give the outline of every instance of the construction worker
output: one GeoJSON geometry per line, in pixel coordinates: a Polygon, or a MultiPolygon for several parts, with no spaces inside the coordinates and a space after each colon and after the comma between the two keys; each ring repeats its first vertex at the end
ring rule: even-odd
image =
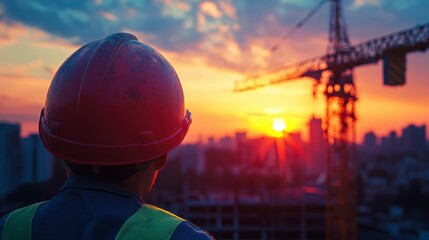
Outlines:
{"type": "MultiPolygon", "coordinates": [[[[51,153],[64,161],[68,178],[58,194],[46,202],[38,203],[16,210],[0,219],[0,236],[1,240],[18,239],[190,239],[213,239],[209,234],[183,219],[166,211],[144,203],[143,198],[150,190],[160,170],[166,162],[168,153],[182,142],[192,121],[190,112],[185,108],[183,92],[178,76],[168,61],[154,49],[138,40],[134,35],[126,33],[116,33],[97,41],[90,42],[79,49],[65,61],[54,76],[47,94],[45,105],[41,112],[39,124],[39,132],[42,142],[51,153]]],[[[170,181],[181,181],[175,178],[170,181]]]]}

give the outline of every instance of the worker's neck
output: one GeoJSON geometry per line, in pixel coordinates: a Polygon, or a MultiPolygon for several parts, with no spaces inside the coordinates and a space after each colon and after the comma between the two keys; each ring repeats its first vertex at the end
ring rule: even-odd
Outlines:
{"type": "MultiPolygon", "coordinates": [[[[146,169],[137,171],[136,173],[122,181],[116,182],[116,184],[128,191],[133,193],[142,198],[149,192],[153,185],[156,179],[158,172],[153,164],[146,169]]],[[[76,176],[76,174],[68,167],[66,167],[66,173],[67,177],[76,176]]]]}
{"type": "Polygon", "coordinates": [[[141,198],[142,198],[149,192],[153,185],[157,176],[158,171],[151,168],[150,168],[143,171],[137,171],[135,174],[128,178],[122,181],[118,182],[118,185],[129,191],[130,191],[136,194],[141,198]]]}

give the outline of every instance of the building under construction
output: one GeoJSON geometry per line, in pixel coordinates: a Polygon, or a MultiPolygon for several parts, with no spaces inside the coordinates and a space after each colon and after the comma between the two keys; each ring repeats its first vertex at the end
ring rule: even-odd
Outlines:
{"type": "Polygon", "coordinates": [[[246,196],[242,195],[238,198],[231,194],[211,195],[209,194],[202,198],[199,193],[197,198],[192,199],[192,194],[184,203],[184,216],[194,223],[206,229],[218,239],[231,240],[245,239],[248,240],[273,240],[292,239],[321,240],[325,239],[325,217],[324,194],[320,189],[313,188],[305,190],[304,189],[284,191],[275,199],[268,199],[261,196],[246,196]]]}

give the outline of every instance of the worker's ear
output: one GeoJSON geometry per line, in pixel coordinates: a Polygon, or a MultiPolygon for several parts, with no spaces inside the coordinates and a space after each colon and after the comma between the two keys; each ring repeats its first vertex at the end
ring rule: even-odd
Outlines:
{"type": "Polygon", "coordinates": [[[155,165],[155,170],[161,170],[165,165],[167,161],[168,157],[167,153],[166,155],[162,156],[156,160],[155,165]]]}

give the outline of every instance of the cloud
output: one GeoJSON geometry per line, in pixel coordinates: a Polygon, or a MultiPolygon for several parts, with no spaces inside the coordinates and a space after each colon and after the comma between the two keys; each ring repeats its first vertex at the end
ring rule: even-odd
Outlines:
{"type": "Polygon", "coordinates": [[[211,17],[215,18],[219,18],[223,15],[218,8],[218,7],[214,2],[206,1],[205,1],[200,4],[200,11],[205,14],[211,17]]]}
{"type": "Polygon", "coordinates": [[[20,79],[28,78],[28,76],[20,73],[15,73],[11,72],[13,73],[7,72],[0,72],[0,78],[9,79],[19,80],[20,79]]]}
{"type": "MultiPolygon", "coordinates": [[[[38,28],[57,38],[64,38],[71,44],[80,45],[114,32],[128,30],[141,33],[145,36],[152,36],[149,43],[163,49],[171,51],[179,51],[185,54],[204,54],[209,59],[220,51],[224,53],[222,58],[224,63],[230,64],[232,58],[249,49],[245,49],[247,36],[263,36],[270,33],[268,29],[277,27],[270,23],[270,28],[265,27],[267,23],[266,13],[279,7],[296,6],[299,1],[286,2],[282,1],[233,1],[227,0],[198,2],[194,1],[167,0],[149,1],[71,1],[59,0],[46,5],[40,0],[24,0],[22,1],[8,1],[1,3],[4,14],[4,22],[24,24],[31,27],[38,28]]],[[[281,24],[284,20],[279,20],[274,24],[281,24]]],[[[285,15],[277,18],[283,19],[285,15]]]]}
{"type": "Polygon", "coordinates": [[[219,4],[219,6],[222,12],[227,16],[233,19],[235,19],[237,18],[236,14],[236,10],[232,3],[228,1],[220,1],[219,4]]]}
{"type": "Polygon", "coordinates": [[[109,12],[105,11],[101,11],[98,13],[106,19],[106,20],[113,21],[117,21],[117,17],[113,14],[109,12]]]}
{"type": "Polygon", "coordinates": [[[25,78],[29,78],[32,72],[37,71],[46,67],[41,59],[35,61],[27,63],[21,64],[4,64],[0,65],[0,78],[19,79],[25,78]]]}
{"type": "Polygon", "coordinates": [[[5,21],[1,21],[1,16],[0,19],[0,46],[2,46],[11,45],[16,43],[18,38],[22,36],[24,36],[28,34],[28,29],[22,24],[18,22],[12,23],[8,23],[5,21]]]}
{"type": "Polygon", "coordinates": [[[361,7],[365,5],[379,6],[381,5],[380,0],[355,0],[353,4],[353,6],[359,8],[357,7],[361,7]]]}
{"type": "MultiPolygon", "coordinates": [[[[0,5],[0,43],[10,41],[8,31],[12,29],[17,30],[16,25],[24,25],[38,29],[51,35],[53,39],[61,39],[72,45],[81,45],[115,32],[126,31],[138,33],[142,40],[161,49],[187,55],[200,55],[213,65],[242,71],[253,67],[265,51],[255,51],[255,44],[260,44],[259,48],[270,49],[274,43],[304,17],[320,1],[316,0],[289,0],[257,1],[207,0],[201,1],[167,0],[142,1],[138,0],[106,1],[99,0],[89,1],[72,1],[62,0],[52,1],[48,4],[41,0],[23,0],[21,1],[3,1],[0,5]]],[[[344,15],[353,39],[365,39],[369,36],[375,37],[388,32],[389,28],[396,29],[427,21],[428,2],[423,0],[398,1],[382,0],[343,0],[344,15]]],[[[327,39],[328,19],[329,8],[326,4],[307,24],[294,35],[295,39],[288,40],[289,50],[295,46],[307,44],[306,52],[325,52],[325,47],[310,45],[315,36],[327,39]]],[[[280,53],[290,55],[289,51],[280,53]]],[[[306,56],[298,52],[299,56],[306,56]]]]}

